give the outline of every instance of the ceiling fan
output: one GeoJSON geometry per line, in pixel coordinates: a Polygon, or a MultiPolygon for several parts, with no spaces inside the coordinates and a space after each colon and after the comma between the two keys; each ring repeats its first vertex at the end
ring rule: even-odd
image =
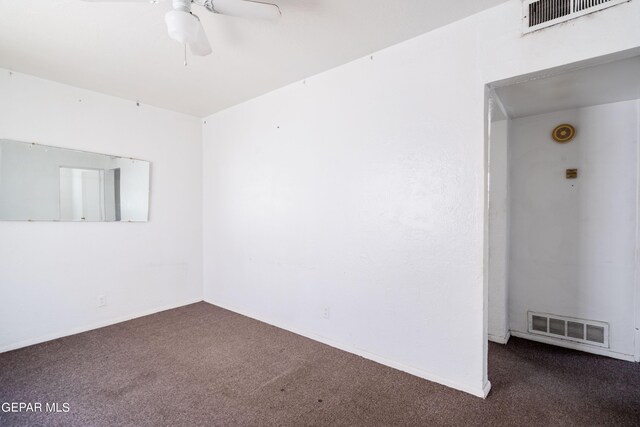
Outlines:
{"type": "MultiPolygon", "coordinates": [[[[277,20],[282,16],[279,7],[274,4],[251,0],[172,0],[173,9],[164,16],[169,36],[185,46],[185,66],[186,64],[186,48],[188,44],[193,55],[204,56],[209,55],[212,51],[211,46],[199,18],[191,12],[192,4],[204,7],[208,11],[217,14],[238,17],[260,19],[273,21],[277,20]]],[[[83,0],[89,2],[124,2],[129,3],[138,2],[157,3],[163,0],[83,0]]]]}

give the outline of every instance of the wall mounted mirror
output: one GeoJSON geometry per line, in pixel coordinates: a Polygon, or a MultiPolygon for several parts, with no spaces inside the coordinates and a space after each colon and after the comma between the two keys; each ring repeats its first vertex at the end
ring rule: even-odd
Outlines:
{"type": "Polygon", "coordinates": [[[150,164],[146,161],[9,140],[0,140],[0,220],[57,221],[148,221],[150,164]]]}

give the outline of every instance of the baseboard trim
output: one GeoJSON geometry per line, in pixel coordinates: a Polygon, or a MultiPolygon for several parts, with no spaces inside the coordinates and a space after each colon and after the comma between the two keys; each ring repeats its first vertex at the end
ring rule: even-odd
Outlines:
{"type": "Polygon", "coordinates": [[[351,353],[375,362],[445,386],[465,392],[484,399],[488,394],[491,388],[490,382],[488,382],[482,387],[475,388],[449,380],[425,371],[421,369],[409,366],[403,364],[352,346],[341,343],[328,338],[277,322],[250,313],[242,309],[221,304],[205,298],[205,302],[250,318],[313,340],[346,352],[351,353]]]}
{"type": "Polygon", "coordinates": [[[593,347],[586,345],[569,341],[555,340],[555,339],[537,335],[515,331],[511,331],[512,336],[538,342],[575,350],[583,351],[589,353],[613,358],[628,361],[635,362],[634,355],[625,354],[612,351],[606,348],[598,347],[593,347]]]}
{"type": "Polygon", "coordinates": [[[489,382],[488,380],[483,388],[483,390],[484,396],[481,397],[486,398],[488,395],[492,387],[490,380],[489,382]]]}
{"type": "Polygon", "coordinates": [[[490,334],[488,334],[488,339],[489,341],[504,345],[507,344],[511,336],[511,334],[509,330],[505,336],[498,336],[490,334]]]}
{"type": "Polygon", "coordinates": [[[63,332],[58,332],[49,334],[36,338],[25,340],[0,347],[0,353],[2,353],[61,338],[116,324],[137,318],[180,307],[203,301],[201,298],[197,298],[184,301],[180,303],[167,305],[146,310],[123,316],[116,317],[108,320],[91,324],[87,326],[79,327],[70,329],[63,332]]]}

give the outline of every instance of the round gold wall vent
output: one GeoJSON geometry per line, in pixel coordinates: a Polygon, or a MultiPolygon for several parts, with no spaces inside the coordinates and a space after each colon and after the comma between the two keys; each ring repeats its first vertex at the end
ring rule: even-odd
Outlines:
{"type": "Polygon", "coordinates": [[[574,138],[575,134],[575,129],[572,125],[568,124],[562,124],[557,126],[556,126],[552,132],[552,136],[555,141],[559,143],[565,143],[570,141],[574,138]]]}

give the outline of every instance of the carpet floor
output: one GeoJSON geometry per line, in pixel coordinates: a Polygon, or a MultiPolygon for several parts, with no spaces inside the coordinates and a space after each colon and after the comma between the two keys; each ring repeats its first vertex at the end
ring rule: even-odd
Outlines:
{"type": "Polygon", "coordinates": [[[640,425],[640,365],[513,338],[506,347],[490,343],[489,376],[494,388],[486,400],[430,382],[203,302],[6,353],[0,354],[0,402],[42,402],[42,412],[0,413],[0,426],[38,425],[51,426],[320,426],[344,425],[355,426],[506,425],[565,426],[640,425]],[[59,412],[45,412],[45,403],[59,403],[59,412]],[[69,403],[65,413],[63,403],[69,403]]]}

